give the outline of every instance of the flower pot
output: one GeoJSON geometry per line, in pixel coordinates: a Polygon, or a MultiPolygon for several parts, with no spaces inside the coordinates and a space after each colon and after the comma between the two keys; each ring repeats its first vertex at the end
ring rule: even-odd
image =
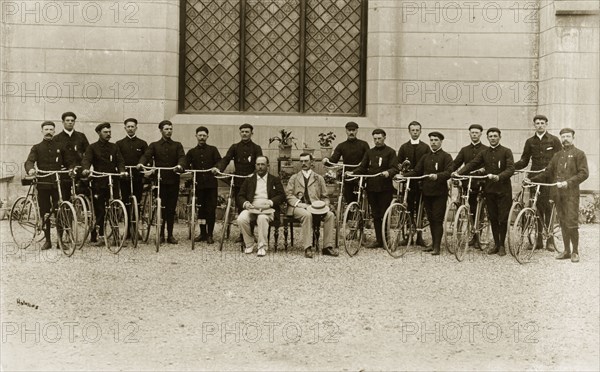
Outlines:
{"type": "Polygon", "coordinates": [[[327,158],[331,157],[333,149],[330,145],[329,147],[322,147],[320,148],[321,152],[321,158],[327,158]]]}
{"type": "Polygon", "coordinates": [[[291,157],[292,149],[292,145],[280,145],[279,148],[279,158],[282,159],[290,159],[291,157]]]}

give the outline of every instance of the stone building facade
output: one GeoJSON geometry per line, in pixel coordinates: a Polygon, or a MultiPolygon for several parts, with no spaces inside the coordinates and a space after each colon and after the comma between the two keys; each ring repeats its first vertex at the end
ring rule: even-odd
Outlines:
{"type": "MultiPolygon", "coordinates": [[[[408,139],[406,126],[413,120],[422,122],[424,134],[436,129],[447,135],[443,147],[453,155],[468,141],[466,127],[475,122],[487,127],[496,126],[503,130],[503,142],[519,157],[526,138],[533,134],[532,118],[537,112],[549,116],[549,130],[556,135],[561,127],[568,126],[576,129],[576,144],[588,154],[591,176],[582,187],[588,190],[600,190],[598,172],[600,131],[599,2],[595,0],[540,0],[522,1],[502,0],[446,1],[362,0],[365,4],[364,102],[362,115],[343,115],[240,112],[187,114],[180,111],[180,57],[182,38],[183,0],[139,1],[2,1],[1,71],[2,89],[0,125],[2,177],[13,174],[19,179],[29,148],[40,140],[39,124],[45,120],[54,120],[60,131],[60,114],[65,111],[75,111],[78,116],[76,129],[83,131],[92,142],[96,140],[95,125],[103,121],[113,122],[113,141],[125,136],[121,124],[126,117],[139,119],[139,136],[149,141],[159,139],[157,123],[167,118],[175,123],[174,138],[183,142],[185,149],[195,146],[194,129],[203,124],[211,130],[209,142],[217,146],[223,154],[231,143],[238,140],[237,127],[245,121],[255,126],[255,139],[272,158],[276,156],[276,147],[267,142],[281,128],[291,129],[301,143],[317,146],[317,133],[332,130],[344,139],[344,124],[351,119],[360,124],[359,137],[369,140],[371,130],[378,126],[388,132],[387,143],[395,149],[408,139]]],[[[14,181],[10,187],[21,187],[14,181]]],[[[289,0],[273,0],[280,4],[289,0]]]]}

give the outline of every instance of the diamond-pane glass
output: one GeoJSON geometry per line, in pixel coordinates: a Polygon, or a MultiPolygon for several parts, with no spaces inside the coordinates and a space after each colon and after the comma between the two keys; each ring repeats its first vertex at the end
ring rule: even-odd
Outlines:
{"type": "Polygon", "coordinates": [[[306,69],[305,112],[310,113],[352,113],[356,114],[360,112],[360,58],[361,0],[308,0],[306,10],[306,69]]]}
{"type": "Polygon", "coordinates": [[[184,110],[195,112],[228,111],[239,111],[239,86],[240,82],[239,59],[239,39],[240,23],[239,0],[186,0],[185,50],[185,75],[184,110]]]}

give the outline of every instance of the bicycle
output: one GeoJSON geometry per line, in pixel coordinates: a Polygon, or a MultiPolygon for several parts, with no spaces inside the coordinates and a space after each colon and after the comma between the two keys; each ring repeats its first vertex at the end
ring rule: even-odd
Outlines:
{"type": "Polygon", "coordinates": [[[228,238],[230,233],[230,226],[231,222],[235,216],[235,208],[232,209],[233,204],[232,195],[233,187],[235,178],[248,178],[252,177],[252,174],[245,176],[218,172],[215,178],[224,180],[229,178],[229,189],[227,201],[223,219],[223,224],[221,234],[221,238],[219,244],[219,251],[222,251],[225,238],[228,238]]]}
{"type": "Polygon", "coordinates": [[[137,247],[139,239],[139,229],[140,213],[139,206],[137,198],[134,193],[133,181],[134,179],[133,170],[138,168],[135,166],[126,166],[128,173],[130,191],[129,198],[128,202],[126,203],[128,220],[129,224],[129,228],[128,233],[133,245],[133,249],[137,247]]]}
{"type": "Polygon", "coordinates": [[[157,171],[157,177],[153,182],[150,190],[143,199],[142,205],[143,211],[139,214],[141,215],[140,219],[142,223],[143,241],[147,243],[152,229],[154,228],[154,240],[156,252],[159,252],[161,241],[160,231],[162,224],[162,211],[163,207],[160,195],[160,187],[161,181],[160,173],[164,170],[175,170],[178,166],[170,167],[154,167],[142,166],[142,169],[153,171],[157,171]]]}
{"type": "Polygon", "coordinates": [[[483,247],[488,245],[490,241],[491,227],[487,210],[484,206],[484,200],[483,193],[479,192],[477,198],[477,204],[475,216],[471,216],[469,200],[469,196],[472,190],[471,187],[473,179],[488,179],[487,175],[478,176],[468,175],[460,175],[462,176],[452,178],[460,181],[464,180],[468,180],[467,188],[461,196],[463,200],[462,205],[458,208],[453,225],[452,242],[455,256],[458,261],[463,261],[465,253],[469,247],[469,243],[476,234],[478,236],[482,251],[486,252],[483,247]]]}
{"type": "MultiPolygon", "coordinates": [[[[538,235],[538,223],[541,218],[537,206],[537,202],[541,187],[548,187],[557,186],[559,183],[549,183],[527,182],[523,187],[535,187],[535,191],[530,207],[526,207],[521,210],[516,218],[515,222],[510,231],[513,236],[514,242],[514,256],[519,263],[523,264],[530,261],[535,249],[535,245],[538,235]]],[[[542,229],[541,234],[544,241],[550,238],[562,241],[562,230],[559,223],[555,203],[551,201],[552,209],[548,225],[542,223],[542,229]]],[[[559,248],[559,244],[555,244],[558,252],[563,253],[559,248]]]]}
{"type": "Polygon", "coordinates": [[[417,213],[417,221],[414,220],[413,215],[408,209],[408,196],[410,189],[410,184],[411,180],[418,180],[428,178],[429,174],[424,176],[408,177],[398,176],[394,177],[394,181],[398,183],[396,198],[386,210],[383,218],[382,227],[382,234],[384,246],[386,250],[392,257],[397,258],[404,256],[409,249],[416,245],[415,234],[419,231],[424,231],[424,227],[419,225],[418,221],[422,221],[423,213],[422,195],[417,213]],[[406,183],[404,187],[402,183],[406,183]]]}
{"type": "MultiPolygon", "coordinates": [[[[77,232],[78,232],[77,239],[77,248],[81,250],[93,228],[93,223],[95,223],[95,217],[93,213],[93,206],[89,198],[83,194],[75,194],[76,190],[76,181],[74,175],[71,176],[72,188],[72,192],[70,200],[76,212],[76,219],[78,227],[77,232]]],[[[77,168],[75,166],[74,172],[77,168]]]]}
{"type": "Polygon", "coordinates": [[[456,180],[451,180],[451,186],[449,192],[448,201],[444,218],[444,233],[443,237],[444,241],[444,245],[450,254],[454,254],[454,248],[452,244],[452,235],[455,217],[458,209],[462,204],[462,196],[463,190],[461,181],[456,180]]]}
{"type": "MultiPolygon", "coordinates": [[[[526,186],[521,183],[521,189],[514,198],[508,215],[507,230],[510,232],[518,215],[525,207],[525,203],[524,199],[526,186]]],[[[513,247],[513,243],[511,239],[511,234],[507,234],[507,244],[509,252],[514,258],[515,254],[513,247]]],[[[526,170],[520,169],[522,170],[516,170],[515,173],[516,174],[526,173],[526,175],[539,173],[544,172],[545,169],[540,170],[536,171],[526,170]]]]}
{"type": "Polygon", "coordinates": [[[345,182],[343,180],[343,176],[346,172],[346,168],[355,168],[359,165],[350,165],[342,163],[335,163],[327,162],[326,167],[334,169],[341,168],[342,179],[339,181],[335,181],[340,185],[340,189],[336,206],[336,210],[335,214],[336,218],[335,227],[335,244],[336,248],[339,248],[339,231],[342,224],[342,212],[344,209],[344,199],[343,195],[345,182]]]}
{"type": "Polygon", "coordinates": [[[352,257],[357,254],[361,247],[365,236],[364,231],[366,225],[368,213],[368,206],[365,188],[365,178],[371,178],[378,177],[382,175],[381,173],[370,175],[354,175],[346,178],[346,181],[351,181],[358,179],[359,187],[357,193],[357,201],[352,202],[347,205],[344,212],[343,225],[344,243],[346,252],[352,257]]]}
{"type": "Polygon", "coordinates": [[[188,203],[186,203],[187,212],[186,215],[189,216],[188,221],[188,229],[189,237],[191,240],[192,250],[196,249],[195,248],[195,239],[196,217],[197,210],[196,199],[196,179],[198,173],[206,173],[211,171],[211,169],[204,170],[189,170],[184,174],[192,174],[192,188],[189,195],[188,199],[188,203]]]}
{"type": "Polygon", "coordinates": [[[108,177],[109,198],[108,203],[105,207],[104,226],[104,241],[106,248],[114,254],[116,254],[121,250],[124,245],[128,228],[129,227],[128,220],[127,210],[124,203],[119,199],[114,199],[113,181],[113,177],[120,177],[120,173],[110,173],[94,171],[91,171],[90,177],[95,178],[99,178],[108,177]]]}
{"type": "Polygon", "coordinates": [[[59,247],[65,255],[71,257],[77,246],[77,231],[76,212],[71,202],[62,200],[62,191],[60,185],[60,175],[71,172],[67,170],[61,171],[43,171],[36,168],[36,176],[32,179],[26,196],[19,197],[14,203],[11,209],[9,217],[9,223],[11,234],[15,243],[22,249],[26,249],[36,238],[39,234],[43,234],[44,225],[49,222],[57,229],[57,234],[59,247]],[[58,207],[45,215],[41,217],[37,200],[37,188],[34,186],[38,183],[37,176],[51,176],[54,175],[58,191],[58,207]],[[51,218],[52,214],[57,215],[53,224],[51,218]]]}

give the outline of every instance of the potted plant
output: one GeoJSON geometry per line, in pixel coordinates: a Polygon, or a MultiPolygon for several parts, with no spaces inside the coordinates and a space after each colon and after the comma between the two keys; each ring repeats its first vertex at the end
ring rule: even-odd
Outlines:
{"type": "Polygon", "coordinates": [[[297,149],[296,138],[292,136],[292,132],[282,128],[279,132],[279,136],[274,136],[269,139],[269,144],[270,144],[276,141],[279,142],[279,158],[287,159],[291,158],[292,145],[294,145],[297,149]]]}
{"type": "Polygon", "coordinates": [[[327,133],[323,133],[323,132],[319,134],[319,139],[318,141],[321,148],[321,152],[322,158],[328,158],[331,156],[332,152],[332,145],[331,147],[332,142],[336,139],[336,134],[331,131],[327,133]]]}
{"type": "Polygon", "coordinates": [[[303,153],[308,153],[314,156],[314,153],[315,149],[311,147],[305,142],[303,142],[304,147],[303,148],[303,153]]]}

